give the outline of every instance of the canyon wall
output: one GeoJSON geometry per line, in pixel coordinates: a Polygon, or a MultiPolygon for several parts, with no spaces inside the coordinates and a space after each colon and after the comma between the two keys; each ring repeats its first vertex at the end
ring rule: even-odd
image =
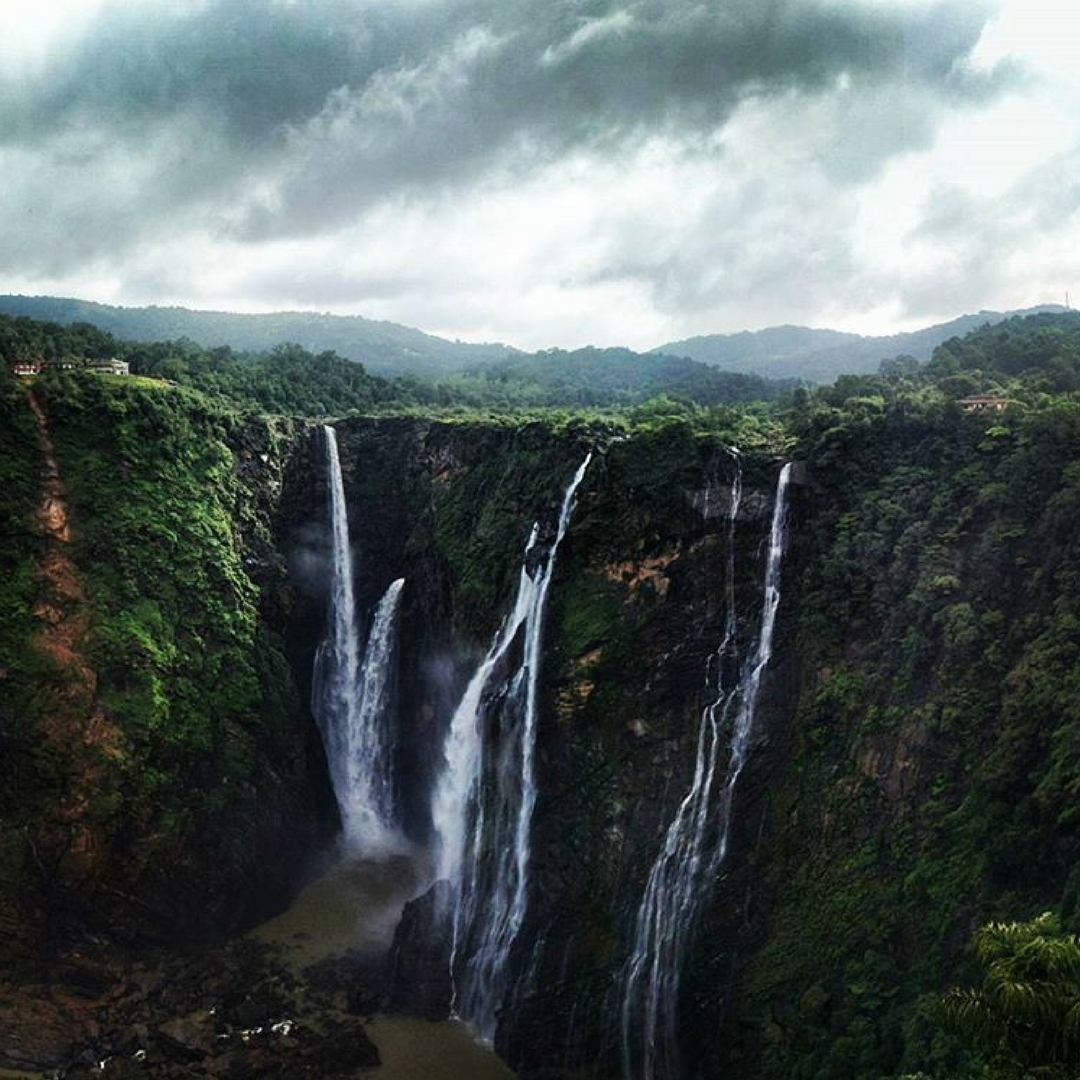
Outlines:
{"type": "MultiPolygon", "coordinates": [[[[731,848],[690,942],[680,1000],[684,1076],[873,1078],[960,1063],[958,1049],[933,1031],[933,1000],[963,972],[970,930],[988,917],[1023,918],[1052,907],[1073,920],[1080,884],[1076,802],[1080,752],[1077,511],[1080,507],[1080,420],[1064,403],[992,420],[947,407],[912,415],[872,404],[793,418],[787,445],[748,448],[733,550],[740,650],[751,650],[761,607],[763,563],[778,469],[788,455],[798,458],[773,659],[762,682],[761,716],[736,793],[731,848]]],[[[32,969],[86,933],[171,942],[232,932],[286,899],[335,830],[333,803],[308,703],[313,653],[325,630],[326,484],[316,425],[223,412],[182,390],[58,379],[38,387],[39,421],[20,387],[3,384],[4,609],[0,624],[0,744],[8,780],[0,797],[0,947],[6,972],[32,969]]],[[[630,430],[603,422],[451,421],[351,418],[336,423],[354,548],[357,607],[365,620],[390,581],[403,576],[398,773],[410,837],[431,841],[429,796],[449,715],[510,604],[529,527],[551,515],[587,448],[596,450],[554,570],[541,675],[531,895],[512,957],[514,988],[500,1016],[495,1046],[525,1077],[606,1077],[620,1074],[620,987],[641,895],[668,825],[690,784],[710,662],[725,628],[730,434],[667,421],[630,430]]]]}

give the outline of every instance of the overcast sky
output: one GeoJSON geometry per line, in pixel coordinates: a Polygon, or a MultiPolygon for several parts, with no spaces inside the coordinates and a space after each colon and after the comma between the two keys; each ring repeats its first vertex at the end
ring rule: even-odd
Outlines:
{"type": "Polygon", "coordinates": [[[685,336],[790,322],[875,333],[915,327],[984,307],[1012,308],[1080,294],[1080,4],[1072,0],[200,0],[0,0],[0,292],[49,293],[134,305],[154,303],[249,311],[303,308],[389,319],[466,340],[502,340],[524,347],[624,344],[642,348],[685,336]]]}

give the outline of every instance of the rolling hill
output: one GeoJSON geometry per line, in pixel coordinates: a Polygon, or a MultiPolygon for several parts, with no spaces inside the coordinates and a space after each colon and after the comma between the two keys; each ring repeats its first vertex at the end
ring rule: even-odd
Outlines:
{"type": "Polygon", "coordinates": [[[228,346],[236,350],[262,352],[286,342],[298,344],[313,354],[331,350],[350,360],[362,362],[372,373],[414,376],[432,379],[476,364],[500,360],[515,354],[516,350],[501,344],[473,344],[446,340],[403,325],[360,317],[304,312],[249,314],[194,310],[178,307],[121,307],[76,299],[40,296],[0,295],[0,314],[21,316],[61,324],[87,322],[125,340],[168,341],[186,338],[203,347],[228,346]]]}
{"type": "Polygon", "coordinates": [[[935,347],[952,338],[962,336],[987,324],[999,323],[1010,316],[1066,310],[1057,305],[1045,305],[1021,311],[1000,312],[985,310],[915,331],[885,336],[866,336],[830,330],[788,325],[752,331],[694,337],[657,346],[651,352],[686,357],[713,365],[728,371],[750,373],[771,378],[794,378],[817,382],[830,382],[840,375],[875,372],[882,360],[901,355],[909,355],[922,362],[928,361],[935,347]]]}

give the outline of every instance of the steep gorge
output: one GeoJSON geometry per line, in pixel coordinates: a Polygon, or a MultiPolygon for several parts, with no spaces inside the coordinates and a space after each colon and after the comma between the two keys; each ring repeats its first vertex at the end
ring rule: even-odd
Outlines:
{"type": "MultiPolygon", "coordinates": [[[[850,431],[803,423],[773,657],[761,683],[760,718],[738,786],[730,855],[689,941],[677,1028],[685,1076],[870,1078],[955,1062],[957,1049],[928,1036],[927,1004],[959,971],[969,930],[987,916],[1025,917],[1050,906],[1075,911],[1080,855],[1074,817],[1080,724],[1072,692],[1080,654],[1073,610],[1080,425],[1070,409],[1050,407],[998,425],[953,411],[911,420],[884,412],[850,431]]],[[[445,726],[509,605],[531,522],[550,517],[585,452],[595,450],[554,570],[540,676],[530,894],[510,956],[512,990],[499,1014],[494,1044],[523,1076],[619,1076],[619,988],[649,870],[692,777],[709,660],[724,637],[728,595],[734,594],[740,650],[753,651],[780,448],[748,451],[733,532],[734,581],[728,567],[732,432],[699,433],[679,422],[626,433],[605,425],[383,418],[336,423],[353,546],[357,611],[366,619],[392,582],[402,577],[397,751],[403,828],[419,844],[431,839],[430,800],[445,726]]],[[[89,929],[134,940],[189,940],[198,927],[224,935],[283,902],[335,825],[326,770],[306,701],[326,617],[327,485],[318,425],[217,413],[183,391],[77,382],[41,390],[71,506],[71,563],[86,579],[86,653],[96,670],[103,718],[120,733],[120,751],[90,800],[110,869],[92,888],[67,869],[37,881],[31,843],[55,798],[32,747],[54,707],[19,697],[32,675],[40,579],[24,570],[8,579],[27,599],[3,618],[2,736],[21,796],[3,803],[4,897],[62,895],[49,927],[31,903],[13,920],[17,940],[35,942],[19,963],[39,972],[89,929]]],[[[20,515],[31,521],[44,470],[32,414],[14,390],[4,399],[9,472],[21,460],[20,515]]],[[[48,541],[31,530],[4,553],[40,561],[48,541]]]]}
{"type": "MultiPolygon", "coordinates": [[[[538,799],[533,822],[532,881],[521,931],[510,950],[511,992],[500,1004],[495,1043],[520,1069],[557,1063],[577,1071],[605,1058],[604,1074],[617,1073],[618,986],[647,872],[692,775],[698,718],[708,696],[704,673],[722,635],[729,588],[738,594],[747,617],[736,630],[747,655],[757,628],[764,554],[779,463],[760,453],[746,459],[747,490],[734,527],[741,574],[726,581],[730,452],[719,437],[698,437],[679,425],[613,442],[603,431],[555,433],[538,425],[494,428],[398,421],[348,421],[337,424],[362,578],[360,609],[371,608],[388,580],[407,574],[402,613],[405,703],[399,718],[404,756],[397,772],[412,779],[414,838],[431,835],[422,797],[434,781],[443,731],[487,640],[510,605],[524,531],[537,510],[553,505],[587,444],[602,449],[581,482],[575,514],[559,557],[544,650],[536,757],[538,799]],[[397,550],[381,539],[384,528],[397,550]]],[[[317,504],[306,505],[298,536],[320,517],[317,504]]],[[[427,972],[406,970],[397,980],[423,982],[427,972]]],[[[319,498],[320,484],[305,490],[319,498]]]]}
{"type": "MultiPolygon", "coordinates": [[[[1075,756],[1069,517],[1079,444],[1072,410],[1054,405],[995,425],[955,410],[908,418],[890,412],[842,434],[820,422],[805,427],[775,654],[762,688],[762,729],[740,783],[733,852],[690,945],[679,1028],[687,1075],[864,1076],[955,1066],[964,1059],[956,1045],[931,1032],[934,999],[963,969],[964,946],[973,928],[989,917],[1020,918],[1073,901],[1077,855],[1068,813],[1075,756]],[[1030,828],[1040,839],[1033,850],[1014,841],[1030,828]]],[[[618,986],[647,872],[692,771],[698,717],[706,699],[701,671],[723,633],[725,455],[721,438],[702,439],[677,426],[607,443],[583,485],[554,586],[541,693],[533,893],[515,956],[519,982],[496,1033],[496,1047],[526,1075],[617,1075],[618,986]]],[[[370,463],[394,460],[401,492],[426,491],[420,528],[390,528],[425,569],[410,637],[420,655],[443,657],[416,708],[414,745],[431,745],[423,717],[447,716],[471,668],[456,649],[472,639],[474,660],[508,604],[522,533],[539,503],[552,501],[588,439],[545,431],[358,422],[343,429],[365,476],[349,487],[373,533],[359,543],[377,553],[380,510],[394,520],[401,503],[376,492],[388,473],[370,463]]],[[[745,505],[737,529],[739,610],[756,611],[776,458],[748,455],[745,505]]],[[[430,781],[430,759],[411,765],[420,790],[430,781]]]]}
{"type": "Polygon", "coordinates": [[[40,493],[39,528],[17,527],[10,532],[8,599],[24,598],[5,613],[3,709],[7,763],[14,778],[2,823],[6,860],[0,886],[23,919],[10,944],[24,951],[11,961],[41,974],[49,956],[89,931],[130,940],[219,936],[282,900],[305,854],[329,828],[305,764],[318,752],[274,637],[276,571],[263,492],[245,485],[243,475],[271,469],[272,429],[254,422],[225,431],[217,418],[170,392],[105,387],[88,382],[76,388],[38,388],[29,402],[19,387],[5,388],[8,416],[36,417],[32,436],[15,441],[21,418],[4,439],[9,468],[40,493]]]}

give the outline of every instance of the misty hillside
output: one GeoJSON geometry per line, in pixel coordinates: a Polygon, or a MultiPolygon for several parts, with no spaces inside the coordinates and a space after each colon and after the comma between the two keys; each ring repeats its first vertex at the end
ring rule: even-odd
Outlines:
{"type": "Polygon", "coordinates": [[[953,337],[962,336],[985,325],[998,323],[1011,316],[1065,310],[1057,305],[1045,305],[1016,312],[982,311],[916,331],[884,336],[866,336],[829,330],[787,325],[755,331],[694,337],[657,346],[652,352],[687,357],[731,371],[752,373],[771,378],[795,378],[818,382],[830,382],[842,374],[875,372],[882,360],[906,353],[922,362],[929,360],[934,348],[953,337]]]}
{"type": "Polygon", "coordinates": [[[0,295],[0,314],[19,315],[61,324],[87,322],[120,338],[143,341],[173,341],[184,337],[204,347],[228,346],[241,351],[263,352],[285,342],[298,344],[310,352],[333,351],[350,360],[361,362],[373,372],[384,374],[408,374],[434,379],[451,371],[512,356],[516,350],[502,344],[471,344],[446,340],[403,325],[359,317],[303,312],[248,314],[194,310],[178,307],[121,307],[70,298],[40,296],[0,295]]]}

